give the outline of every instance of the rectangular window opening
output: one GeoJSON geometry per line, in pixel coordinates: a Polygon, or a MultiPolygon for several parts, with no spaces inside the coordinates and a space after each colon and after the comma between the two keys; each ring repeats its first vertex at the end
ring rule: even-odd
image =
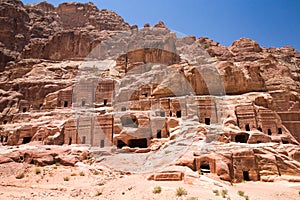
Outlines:
{"type": "Polygon", "coordinates": [[[68,107],[68,101],[64,101],[64,107],[68,107]]]}
{"type": "Polygon", "coordinates": [[[82,136],[82,144],[85,144],[86,142],[86,136],[82,136]]]}
{"type": "Polygon", "coordinates": [[[181,111],[177,111],[176,113],[176,117],[179,118],[181,118],[182,114],[181,111]]]}
{"type": "Polygon", "coordinates": [[[250,181],[249,172],[250,171],[243,171],[243,180],[248,181],[250,181]]]}
{"type": "Polygon", "coordinates": [[[105,144],[105,142],[106,141],[102,140],[100,142],[100,148],[104,148],[105,144]]]}
{"type": "Polygon", "coordinates": [[[157,137],[159,140],[162,136],[161,130],[157,130],[157,137]]]}
{"type": "Polygon", "coordinates": [[[210,118],[205,118],[205,123],[206,125],[210,125],[211,121],[210,123],[210,118]]]}
{"type": "Polygon", "coordinates": [[[271,129],[268,129],[268,135],[272,135],[271,129]]]}
{"type": "Polygon", "coordinates": [[[250,131],[250,125],[248,124],[245,125],[245,130],[248,131],[250,131]]]}

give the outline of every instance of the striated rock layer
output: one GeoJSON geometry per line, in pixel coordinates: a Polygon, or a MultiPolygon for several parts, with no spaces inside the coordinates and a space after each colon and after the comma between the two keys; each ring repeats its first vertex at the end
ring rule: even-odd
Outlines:
{"type": "MultiPolygon", "coordinates": [[[[99,9],[91,3],[64,3],[56,7],[46,2],[24,6],[19,0],[2,0],[0,4],[0,23],[2,27],[0,31],[0,122],[0,145],[18,145],[34,142],[47,145],[80,144],[87,144],[101,148],[115,146],[122,152],[132,152],[152,155],[152,164],[142,160],[133,169],[138,170],[137,166],[145,164],[158,170],[159,166],[173,164],[187,166],[195,171],[216,173],[222,179],[227,181],[258,180],[271,181],[276,176],[287,175],[300,176],[300,158],[300,53],[291,47],[273,48],[262,47],[256,42],[247,38],[241,38],[228,47],[222,45],[207,38],[184,37],[180,39],[161,22],[151,27],[148,23],[141,30],[136,26],[131,26],[114,12],[99,9]]],[[[150,179],[159,180],[180,180],[184,177],[180,167],[173,167],[155,173],[150,179]]],[[[55,162],[63,157],[46,154],[36,155],[32,152],[25,152],[33,162],[42,165],[55,162]]],[[[16,161],[23,162],[21,155],[9,154],[0,157],[1,163],[16,161]]],[[[123,167],[113,163],[115,157],[105,161],[113,167],[123,167]]],[[[132,170],[126,165],[126,170],[132,170]]]]}

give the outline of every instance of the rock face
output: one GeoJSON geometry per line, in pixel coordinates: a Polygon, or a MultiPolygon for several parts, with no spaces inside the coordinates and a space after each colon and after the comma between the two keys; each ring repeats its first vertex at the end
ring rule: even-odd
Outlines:
{"type": "Polygon", "coordinates": [[[130,27],[121,17],[114,12],[105,10],[99,10],[96,6],[91,3],[84,4],[78,3],[65,3],[61,4],[56,8],[52,5],[44,2],[24,6],[22,2],[18,0],[4,0],[0,2],[1,16],[0,14],[2,27],[0,33],[0,45],[1,49],[0,56],[0,71],[2,71],[7,62],[22,58],[37,58],[57,60],[76,58],[85,58],[93,48],[101,41],[101,37],[105,37],[105,34],[98,32],[105,31],[113,31],[128,30],[130,27]],[[62,43],[67,45],[61,45],[62,43]]]}
{"type": "MultiPolygon", "coordinates": [[[[272,180],[273,176],[290,175],[299,175],[300,109],[300,53],[291,47],[273,48],[262,47],[251,39],[241,38],[228,47],[222,45],[207,38],[196,38],[192,36],[179,39],[162,21],[152,27],[147,23],[142,30],[129,25],[118,15],[112,11],[100,10],[91,3],[64,3],[56,7],[46,2],[24,6],[19,0],[5,0],[0,2],[0,22],[3,27],[0,31],[0,144],[5,145],[19,145],[32,142],[48,145],[58,145],[87,144],[102,148],[115,145],[122,152],[133,152],[141,154],[163,153],[165,158],[170,153],[179,156],[176,165],[186,166],[193,170],[203,173],[215,173],[223,180],[239,182],[243,180],[272,180]],[[183,157],[167,148],[186,146],[183,157]]],[[[73,165],[82,159],[64,152],[60,155],[46,151],[40,155],[30,152],[0,156],[0,163],[19,161],[21,155],[30,162],[45,165],[57,162],[73,165]]],[[[152,180],[185,180],[186,174],[192,174],[183,167],[174,167],[169,170],[163,170],[153,175],[152,180]]]]}

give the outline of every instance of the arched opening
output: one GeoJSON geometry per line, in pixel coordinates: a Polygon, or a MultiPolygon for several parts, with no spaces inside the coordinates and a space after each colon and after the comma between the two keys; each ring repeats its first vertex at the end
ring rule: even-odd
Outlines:
{"type": "Polygon", "coordinates": [[[120,149],[125,146],[127,146],[126,143],[125,144],[122,140],[118,140],[117,143],[117,148],[121,148],[120,149]]]}
{"type": "Polygon", "coordinates": [[[4,142],[8,142],[8,136],[6,136],[5,135],[3,143],[4,142]]]}
{"type": "Polygon", "coordinates": [[[235,138],[235,142],[240,143],[247,143],[249,136],[248,134],[238,134],[240,135],[236,135],[235,138]]]}
{"type": "Polygon", "coordinates": [[[201,163],[200,167],[201,173],[210,173],[210,167],[208,162],[205,161],[201,163]]]}
{"type": "Polygon", "coordinates": [[[131,148],[139,147],[140,148],[145,148],[149,147],[147,145],[147,139],[145,138],[141,138],[143,139],[133,139],[128,141],[128,146],[131,148]]]}
{"type": "Polygon", "coordinates": [[[82,100],[81,105],[83,108],[85,105],[85,100],[82,100]]]}
{"type": "Polygon", "coordinates": [[[177,111],[176,113],[176,117],[179,118],[181,118],[182,114],[181,116],[181,111],[177,111]]]}
{"type": "Polygon", "coordinates": [[[249,171],[243,171],[243,180],[248,181],[250,181],[249,175],[249,171]]]}
{"type": "Polygon", "coordinates": [[[123,112],[127,111],[126,110],[126,107],[122,107],[121,110],[123,112]]]}
{"type": "Polygon", "coordinates": [[[272,135],[271,129],[268,129],[268,135],[272,135]]]}
{"type": "Polygon", "coordinates": [[[24,137],[22,141],[22,144],[25,144],[30,142],[32,138],[33,137],[24,137]]]}
{"type": "Polygon", "coordinates": [[[169,115],[171,118],[172,116],[172,112],[170,110],[169,115]]]}
{"type": "Polygon", "coordinates": [[[2,135],[0,138],[0,142],[2,143],[4,138],[3,137],[2,135]]]}
{"type": "Polygon", "coordinates": [[[250,125],[248,124],[245,125],[245,130],[248,131],[250,131],[250,125]]]}
{"type": "Polygon", "coordinates": [[[163,111],[161,111],[160,114],[161,117],[165,117],[165,112],[163,111]]]}
{"type": "Polygon", "coordinates": [[[3,120],[3,124],[7,124],[7,120],[3,120]]]}
{"type": "Polygon", "coordinates": [[[262,142],[258,140],[256,143],[259,144],[262,142]]]}
{"type": "Polygon", "coordinates": [[[282,128],[278,128],[278,134],[282,134],[282,128]]]}
{"type": "Polygon", "coordinates": [[[160,139],[162,137],[161,130],[157,130],[157,138],[160,139]]]}
{"type": "Polygon", "coordinates": [[[262,128],[260,127],[258,127],[258,129],[261,133],[262,132],[262,128]]]}
{"type": "Polygon", "coordinates": [[[210,118],[205,118],[205,123],[206,125],[210,125],[210,118]]]}
{"type": "Polygon", "coordinates": [[[28,110],[25,108],[26,107],[22,108],[22,112],[24,113],[28,110]]]}
{"type": "Polygon", "coordinates": [[[108,101],[107,102],[107,98],[106,100],[105,98],[103,102],[104,106],[106,106],[108,101]]]}

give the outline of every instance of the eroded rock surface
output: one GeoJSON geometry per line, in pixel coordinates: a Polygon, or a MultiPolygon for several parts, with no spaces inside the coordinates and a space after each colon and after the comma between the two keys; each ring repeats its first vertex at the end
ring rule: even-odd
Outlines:
{"type": "MultiPolygon", "coordinates": [[[[101,10],[91,3],[64,3],[56,7],[46,2],[24,6],[19,0],[5,0],[0,3],[0,22],[4,28],[0,30],[0,122],[0,144],[9,146],[31,143],[50,145],[86,144],[100,148],[112,147],[110,153],[103,153],[99,162],[127,171],[136,172],[155,172],[151,180],[190,180],[198,178],[184,167],[174,167],[173,165],[185,166],[195,171],[217,174],[222,180],[240,182],[244,179],[256,181],[261,180],[270,181],[280,176],[300,176],[299,166],[300,117],[300,53],[291,47],[267,48],[250,39],[244,38],[237,40],[230,46],[226,47],[207,38],[196,38],[192,36],[179,39],[162,21],[153,26],[146,24],[141,30],[136,26],[131,26],[113,11],[101,10]]],[[[58,162],[72,166],[83,160],[83,155],[70,152],[53,152],[49,150],[38,151],[19,151],[0,156],[0,163],[19,162],[31,163],[44,166],[58,162]]]]}

